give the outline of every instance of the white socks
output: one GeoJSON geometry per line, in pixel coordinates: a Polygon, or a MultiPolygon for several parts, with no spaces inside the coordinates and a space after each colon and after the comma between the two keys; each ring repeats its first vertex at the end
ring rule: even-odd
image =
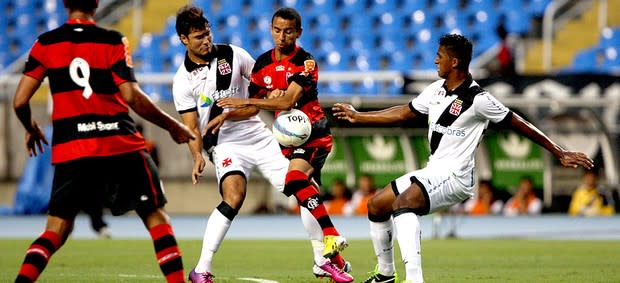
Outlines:
{"type": "Polygon", "coordinates": [[[300,207],[300,214],[303,225],[310,238],[312,246],[314,262],[318,265],[322,265],[328,261],[327,259],[323,257],[324,244],[323,243],[323,233],[321,228],[317,221],[307,208],[303,207],[300,207]]]}
{"type": "Polygon", "coordinates": [[[392,218],[384,222],[374,222],[370,221],[370,234],[374,250],[378,260],[378,271],[383,275],[390,276],[395,273],[395,269],[393,251],[393,229],[392,218]]]}
{"type": "Polygon", "coordinates": [[[397,233],[397,237],[406,271],[406,280],[410,280],[417,283],[423,282],[423,276],[421,262],[421,232],[419,220],[417,215],[411,212],[407,212],[394,217],[394,222],[397,233]]]}
{"type": "Polygon", "coordinates": [[[232,222],[227,218],[216,208],[215,208],[210,216],[204,233],[201,254],[200,258],[194,270],[198,273],[210,272],[212,267],[212,261],[214,253],[218,250],[232,222]]]}

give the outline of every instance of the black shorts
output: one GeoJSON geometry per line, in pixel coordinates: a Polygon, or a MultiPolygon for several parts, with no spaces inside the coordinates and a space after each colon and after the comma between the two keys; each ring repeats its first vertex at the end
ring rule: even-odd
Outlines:
{"type": "Polygon", "coordinates": [[[324,148],[312,147],[304,148],[300,147],[298,148],[283,148],[282,152],[287,159],[291,160],[296,158],[300,158],[306,160],[312,166],[314,170],[311,176],[316,182],[319,185],[321,185],[321,171],[330,152],[324,148]]]}
{"type": "Polygon", "coordinates": [[[113,215],[121,215],[134,209],[139,213],[149,213],[156,209],[165,205],[166,201],[160,180],[158,171],[150,155],[143,150],[129,153],[104,157],[89,157],[56,164],[48,215],[66,218],[74,218],[80,210],[87,210],[91,207],[108,207],[113,215]]]}

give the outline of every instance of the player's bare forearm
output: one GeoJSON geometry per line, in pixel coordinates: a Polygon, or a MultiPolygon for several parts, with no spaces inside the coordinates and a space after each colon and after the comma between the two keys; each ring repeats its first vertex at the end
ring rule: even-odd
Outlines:
{"type": "Polygon", "coordinates": [[[400,105],[376,111],[360,112],[356,111],[351,105],[342,103],[336,103],[332,108],[333,114],[336,118],[358,124],[390,125],[415,118],[415,114],[410,110],[408,105],[400,105]]]}
{"type": "Polygon", "coordinates": [[[259,108],[255,106],[246,106],[248,107],[240,108],[236,109],[232,111],[226,112],[225,120],[230,120],[234,121],[243,120],[256,115],[259,111],[259,108]]]}
{"type": "Polygon", "coordinates": [[[511,125],[514,130],[520,134],[528,138],[544,148],[554,155],[557,158],[559,158],[564,149],[558,145],[545,135],[545,134],[532,124],[517,114],[513,113],[511,121],[511,125]]]}
{"type": "Polygon", "coordinates": [[[28,133],[33,132],[36,128],[36,123],[32,119],[30,104],[30,100],[40,85],[40,81],[28,76],[22,76],[18,85],[16,89],[15,95],[13,101],[13,105],[16,115],[28,133]]]}
{"type": "Polygon", "coordinates": [[[156,105],[153,102],[139,87],[137,83],[133,82],[127,82],[120,85],[119,87],[122,97],[132,109],[134,111],[140,116],[150,122],[170,132],[178,128],[178,122],[168,114],[162,110],[156,105]]]}
{"type": "Polygon", "coordinates": [[[225,98],[218,100],[217,105],[226,108],[237,108],[241,107],[254,106],[260,109],[275,111],[273,110],[291,110],[303,94],[303,88],[293,81],[284,94],[276,97],[266,99],[248,98],[244,99],[234,98],[225,98]]]}
{"type": "Polygon", "coordinates": [[[581,166],[587,169],[591,169],[594,165],[593,160],[585,154],[581,152],[568,151],[564,149],[549,138],[541,131],[536,127],[514,112],[511,119],[511,127],[517,132],[525,136],[537,144],[541,146],[553,154],[555,158],[559,160],[563,166],[576,168],[576,167],[581,166]]]}

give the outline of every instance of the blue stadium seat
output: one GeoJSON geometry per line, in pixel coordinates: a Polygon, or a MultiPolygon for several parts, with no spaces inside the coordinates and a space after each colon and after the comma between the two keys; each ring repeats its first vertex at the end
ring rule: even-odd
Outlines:
{"type": "Polygon", "coordinates": [[[598,47],[594,47],[592,48],[588,48],[580,51],[576,54],[572,65],[570,69],[577,72],[598,72],[604,60],[604,50],[598,47]]]}
{"type": "Polygon", "coordinates": [[[458,0],[433,0],[432,11],[438,13],[442,13],[448,10],[452,10],[457,9],[458,5],[458,0]]]}
{"type": "Polygon", "coordinates": [[[397,11],[399,7],[397,7],[397,1],[391,0],[368,0],[370,3],[370,7],[373,13],[389,13],[397,11]]]}
{"type": "Polygon", "coordinates": [[[521,35],[526,35],[529,31],[531,18],[528,14],[523,11],[519,9],[520,10],[512,10],[508,11],[504,14],[506,22],[506,28],[508,32],[521,35]]]}
{"type": "Polygon", "coordinates": [[[417,10],[423,10],[427,8],[428,8],[426,3],[424,2],[426,1],[414,0],[402,0],[402,6],[400,9],[403,13],[408,14],[409,14],[417,10]]]}
{"type": "Polygon", "coordinates": [[[542,17],[546,8],[550,3],[553,0],[524,0],[525,3],[526,1],[526,9],[530,15],[538,17],[542,17]]]}
{"type": "Polygon", "coordinates": [[[349,13],[355,15],[360,15],[360,14],[365,12],[365,0],[338,0],[336,3],[336,8],[337,10],[345,13],[349,13]]]}
{"type": "Polygon", "coordinates": [[[612,47],[616,47],[620,46],[620,27],[615,27],[617,28],[606,28],[602,31],[599,43],[599,46],[603,48],[612,47]]]}
{"type": "Polygon", "coordinates": [[[609,46],[604,49],[604,53],[605,55],[604,60],[602,64],[602,66],[606,71],[610,71],[611,72],[620,70],[620,45],[615,45],[617,46],[609,46]]]}

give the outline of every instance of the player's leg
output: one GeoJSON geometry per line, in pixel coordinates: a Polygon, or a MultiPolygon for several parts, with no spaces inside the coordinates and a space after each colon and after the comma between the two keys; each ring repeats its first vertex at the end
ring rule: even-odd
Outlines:
{"type": "Polygon", "coordinates": [[[110,209],[113,215],[120,215],[134,209],[143,222],[150,235],[153,242],[156,258],[162,272],[168,283],[177,283],[185,280],[181,253],[168,215],[164,210],[166,200],[160,179],[158,170],[150,155],[144,151],[136,152],[108,158],[104,158],[100,162],[105,166],[114,168],[111,173],[115,177],[108,177],[114,190],[109,197],[111,201],[110,209]]]}
{"type": "Polygon", "coordinates": [[[415,282],[423,282],[423,277],[421,261],[421,230],[418,215],[425,215],[429,212],[428,195],[423,185],[416,180],[410,186],[410,187],[399,195],[394,203],[394,221],[397,232],[397,237],[406,271],[406,279],[415,282]]]}
{"type": "Polygon", "coordinates": [[[368,215],[370,227],[370,234],[375,254],[377,257],[377,266],[375,270],[365,282],[396,282],[396,273],[394,261],[393,244],[393,236],[392,205],[396,198],[394,190],[394,181],[383,189],[377,192],[368,202],[368,215]]]}
{"type": "Polygon", "coordinates": [[[209,217],[204,233],[200,257],[194,269],[190,275],[190,279],[195,283],[209,282],[205,278],[211,276],[213,257],[218,250],[222,242],[234,219],[242,205],[245,198],[247,182],[246,178],[250,171],[244,160],[240,158],[238,152],[239,148],[226,144],[220,144],[215,149],[212,156],[216,171],[222,201],[212,212],[209,217]],[[193,272],[196,276],[192,277],[193,272]]]}
{"type": "MultiPolygon", "coordinates": [[[[254,160],[260,173],[266,178],[275,189],[282,193],[284,189],[286,176],[289,166],[289,160],[282,155],[279,145],[272,136],[268,136],[269,140],[264,145],[259,143],[254,150],[254,160]]],[[[304,228],[310,237],[314,260],[315,265],[321,265],[327,262],[327,259],[322,256],[324,246],[322,242],[323,238],[323,233],[321,227],[311,213],[300,204],[300,215],[304,228]]]]}
{"type": "Polygon", "coordinates": [[[422,216],[442,209],[461,202],[473,195],[473,183],[467,186],[462,186],[473,181],[473,173],[457,178],[450,173],[442,174],[437,174],[427,169],[415,171],[408,180],[400,178],[396,180],[398,196],[393,205],[394,212],[393,216],[402,258],[405,263],[406,279],[415,282],[423,282],[423,276],[421,260],[421,231],[418,216],[422,216]]]}
{"type": "Polygon", "coordinates": [[[141,210],[137,210],[138,214],[142,220],[152,239],[154,246],[156,257],[162,272],[169,283],[173,283],[184,282],[185,277],[183,269],[182,256],[179,248],[167,213],[160,207],[148,212],[141,210]]]}
{"type": "Polygon", "coordinates": [[[17,283],[35,282],[46,266],[53,254],[62,246],[73,229],[74,217],[64,218],[49,215],[47,221],[45,231],[30,245],[26,252],[24,260],[21,266],[17,277],[15,281],[17,283]]]}
{"type": "Polygon", "coordinates": [[[34,282],[39,276],[46,266],[51,257],[65,242],[73,229],[75,217],[79,211],[81,202],[86,199],[93,198],[85,193],[91,190],[84,190],[84,182],[88,177],[79,170],[87,168],[91,170],[80,161],[71,161],[69,162],[59,163],[55,167],[50,200],[48,210],[48,217],[45,230],[31,245],[26,252],[25,258],[18,275],[16,282],[34,282]]]}

